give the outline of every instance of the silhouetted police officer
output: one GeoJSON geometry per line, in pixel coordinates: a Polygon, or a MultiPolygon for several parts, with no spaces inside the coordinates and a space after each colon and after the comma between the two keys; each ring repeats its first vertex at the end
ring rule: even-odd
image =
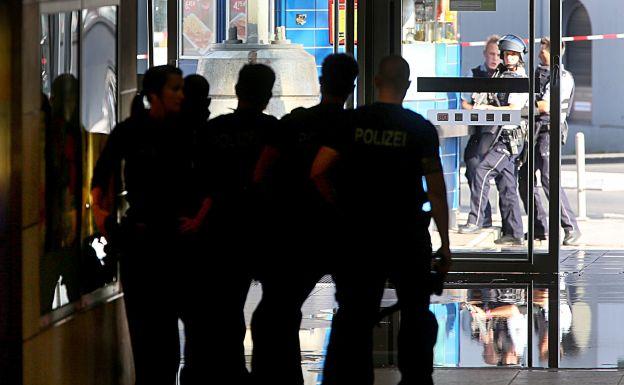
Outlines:
{"type": "MultiPolygon", "coordinates": [[[[550,177],[549,160],[550,150],[550,38],[542,38],[540,48],[540,64],[535,71],[537,96],[536,136],[535,151],[536,170],[540,171],[542,189],[549,200],[550,177]]],[[[560,187],[561,213],[561,222],[565,235],[563,241],[563,245],[575,245],[581,235],[576,219],[566,194],[560,187]]],[[[574,90],[574,79],[571,73],[561,68],[561,88],[562,114],[561,118],[562,144],[567,138],[567,124],[566,119],[570,109],[570,105],[574,90]]],[[[535,239],[545,240],[548,232],[548,214],[544,206],[538,189],[534,189],[535,239]]],[[[520,190],[525,209],[527,209],[528,181],[528,169],[525,163],[520,171],[520,190]]]]}
{"type": "Polygon", "coordinates": [[[395,286],[401,309],[401,321],[398,344],[399,366],[402,375],[401,384],[432,384],[433,349],[438,325],[428,308],[430,295],[431,244],[428,228],[431,216],[422,209],[430,201],[434,219],[441,236],[442,246],[439,252],[443,257],[440,269],[447,272],[450,261],[446,192],[439,154],[438,136],[434,127],[417,113],[404,109],[401,105],[410,84],[408,63],[399,56],[389,56],[382,60],[375,84],[379,92],[378,103],[360,108],[352,113],[350,123],[328,134],[313,164],[311,175],[322,196],[344,216],[344,252],[334,259],[336,264],[334,277],[339,308],[334,317],[323,377],[324,385],[345,384],[372,385],[374,381],[372,354],[372,328],[376,323],[386,280],[390,280],[395,286]],[[329,176],[332,169],[339,170],[334,183],[329,176]],[[427,184],[427,193],[423,188],[423,176],[427,184]]]}
{"type": "Polygon", "coordinates": [[[178,237],[184,231],[180,226],[180,219],[189,208],[186,204],[185,188],[188,184],[187,158],[182,155],[190,150],[177,145],[177,119],[183,99],[183,80],[181,70],[167,65],[150,68],[145,74],[143,81],[143,93],[149,101],[150,107],[145,113],[136,112],[133,116],[119,124],[112,132],[96,165],[92,181],[93,208],[100,231],[104,231],[104,222],[109,213],[103,205],[107,195],[118,192],[109,190],[111,179],[124,162],[124,180],[129,208],[122,222],[121,239],[113,239],[121,248],[120,270],[133,354],[137,385],[175,385],[179,365],[178,304],[179,292],[180,261],[176,258],[178,237]]]}
{"type": "Polygon", "coordinates": [[[204,257],[212,261],[213,270],[206,272],[205,281],[212,298],[206,299],[205,304],[219,313],[214,318],[213,331],[209,348],[214,354],[211,360],[204,367],[216,372],[230,383],[241,384],[249,381],[249,374],[246,368],[243,343],[246,330],[243,310],[256,262],[262,254],[260,245],[263,241],[258,235],[257,217],[260,209],[256,190],[253,180],[254,171],[267,136],[276,129],[277,119],[263,113],[272,95],[275,75],[272,69],[262,64],[248,64],[241,69],[235,89],[238,100],[237,109],[232,113],[211,119],[203,132],[198,133],[199,161],[206,194],[213,201],[206,219],[206,238],[204,242],[208,250],[204,257]]]}
{"type": "Polygon", "coordinates": [[[267,234],[275,260],[265,262],[259,276],[263,290],[263,297],[253,316],[252,326],[253,346],[252,374],[257,383],[276,385],[303,385],[299,336],[301,317],[301,307],[319,279],[329,272],[330,257],[327,251],[337,230],[323,213],[323,202],[309,177],[312,163],[321,145],[321,138],[326,131],[342,128],[345,102],[354,89],[354,81],[358,73],[357,63],[351,56],[344,54],[333,54],[324,59],[320,81],[322,98],[320,104],[310,108],[298,108],[282,118],[279,132],[264,150],[257,169],[257,179],[265,187],[272,212],[264,217],[263,223],[273,223],[272,234],[267,234]],[[305,267],[301,266],[302,261],[306,261],[305,267]]]}
{"type": "Polygon", "coordinates": [[[184,78],[184,100],[179,121],[179,136],[187,151],[182,155],[188,163],[189,183],[185,188],[186,192],[185,203],[193,208],[186,211],[180,221],[181,231],[177,249],[178,259],[182,265],[180,282],[182,295],[177,300],[180,307],[180,316],[184,324],[185,341],[184,346],[184,365],[180,374],[180,381],[182,385],[204,384],[206,382],[205,365],[211,361],[210,355],[212,342],[210,324],[214,318],[214,312],[208,311],[205,306],[205,287],[206,273],[213,265],[206,255],[206,251],[202,244],[204,234],[201,230],[206,216],[212,205],[211,197],[202,199],[200,185],[201,177],[197,169],[197,132],[205,130],[210,113],[208,109],[210,102],[208,81],[200,75],[194,74],[184,78]],[[198,210],[198,201],[202,203],[198,210]]]}

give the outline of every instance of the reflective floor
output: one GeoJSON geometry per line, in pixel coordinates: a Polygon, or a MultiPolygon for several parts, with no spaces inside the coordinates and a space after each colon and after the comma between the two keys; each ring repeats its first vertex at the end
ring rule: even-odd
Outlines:
{"type": "MultiPolygon", "coordinates": [[[[469,283],[448,287],[441,296],[432,296],[431,310],[436,316],[439,326],[438,341],[435,349],[436,381],[441,384],[624,384],[624,373],[614,369],[624,368],[624,331],[621,326],[624,315],[624,251],[571,251],[562,255],[559,285],[560,295],[560,368],[598,368],[603,370],[542,371],[536,370],[521,370],[528,366],[529,343],[532,347],[532,367],[548,367],[548,290],[537,288],[529,296],[528,285],[506,282],[502,284],[481,284],[469,283]]],[[[320,383],[325,351],[331,330],[331,318],[335,306],[333,285],[329,277],[325,277],[317,286],[302,308],[304,317],[300,332],[305,385],[316,385],[320,383]]],[[[397,331],[398,314],[386,319],[375,331],[375,361],[377,369],[377,385],[397,384],[395,340],[397,331]]],[[[249,293],[245,311],[248,323],[262,293],[261,285],[255,283],[249,293]]],[[[392,305],[396,300],[394,289],[387,289],[382,302],[383,307],[392,305]]],[[[249,332],[245,342],[247,355],[250,359],[252,343],[249,332]]]]}

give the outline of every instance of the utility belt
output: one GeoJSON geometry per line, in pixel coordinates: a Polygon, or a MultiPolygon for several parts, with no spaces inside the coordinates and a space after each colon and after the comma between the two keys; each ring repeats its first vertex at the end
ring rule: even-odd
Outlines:
{"type": "Polygon", "coordinates": [[[510,155],[519,155],[523,148],[526,138],[526,124],[521,124],[520,126],[508,127],[501,127],[499,135],[499,142],[505,144],[506,148],[510,155]]]}
{"type": "MultiPolygon", "coordinates": [[[[537,121],[536,124],[536,134],[547,133],[551,132],[550,131],[550,126],[551,128],[550,122],[546,123],[546,122],[537,121]]],[[[561,122],[561,142],[564,146],[567,141],[568,134],[569,128],[566,120],[565,120],[561,122]]]]}

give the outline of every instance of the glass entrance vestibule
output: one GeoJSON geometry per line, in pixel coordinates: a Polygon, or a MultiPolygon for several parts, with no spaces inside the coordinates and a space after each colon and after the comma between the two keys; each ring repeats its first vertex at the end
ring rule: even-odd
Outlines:
{"type": "MultiPolygon", "coordinates": [[[[438,128],[452,224],[451,243],[456,262],[443,296],[433,298],[432,308],[441,326],[436,349],[436,365],[453,367],[486,366],[559,367],[562,333],[559,307],[561,288],[558,264],[568,258],[579,258],[574,249],[560,246],[565,235],[561,229],[561,152],[562,94],[561,3],[451,0],[392,0],[378,1],[328,0],[184,0],[179,1],[139,0],[137,68],[141,74],[148,65],[176,63],[186,74],[200,73],[210,80],[214,117],[234,107],[234,83],[238,68],[251,60],[277,66],[278,80],[269,112],[279,117],[299,106],[311,106],[319,100],[318,76],[323,59],[332,52],[350,52],[358,59],[360,74],[351,107],[375,101],[373,78],[378,63],[385,54],[401,54],[410,64],[412,84],[404,105],[430,119],[438,128]],[[519,165],[515,165],[513,193],[521,214],[514,223],[522,241],[514,245],[496,242],[506,231],[505,207],[509,205],[509,184],[505,188],[497,178],[484,179],[490,189],[481,200],[489,219],[477,232],[460,231],[470,220],[474,190],[466,175],[466,146],[479,130],[489,125],[524,127],[524,171],[535,176],[540,152],[532,145],[540,134],[536,127],[538,88],[535,69],[541,64],[550,68],[550,130],[548,200],[541,192],[545,186],[534,177],[518,178],[519,165]],[[498,52],[488,59],[489,39],[513,34],[525,43],[524,72],[513,78],[479,78],[470,70],[503,61],[498,52]],[[519,108],[493,111],[467,109],[464,102],[495,94],[523,94],[527,102],[519,108]],[[536,228],[535,205],[541,202],[547,211],[548,229],[536,228]],[[550,37],[550,64],[540,62],[540,39],[550,37]]],[[[304,311],[314,322],[302,325],[302,343],[309,343],[314,368],[330,330],[331,282],[321,284],[324,300],[304,311]]],[[[395,364],[392,343],[386,343],[388,354],[378,359],[381,366],[395,364]]],[[[375,338],[390,340],[394,329],[390,327],[375,338]]],[[[392,288],[384,305],[392,303],[392,288]]],[[[254,304],[253,289],[248,307],[254,304]]]]}

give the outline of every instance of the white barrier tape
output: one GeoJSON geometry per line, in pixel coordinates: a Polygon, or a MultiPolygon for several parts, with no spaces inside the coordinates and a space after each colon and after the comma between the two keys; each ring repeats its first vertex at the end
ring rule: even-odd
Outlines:
{"type": "MultiPolygon", "coordinates": [[[[576,36],[572,36],[564,37],[561,39],[565,42],[578,41],[608,40],[619,39],[624,39],[624,33],[618,33],[616,34],[606,34],[594,35],[576,36]]],[[[476,42],[463,42],[457,43],[463,47],[468,47],[485,46],[486,42],[484,41],[480,41],[476,42]]],[[[535,43],[539,43],[541,39],[537,37],[534,41],[535,43]]],[[[528,39],[524,39],[525,42],[528,42],[528,39]]]]}

